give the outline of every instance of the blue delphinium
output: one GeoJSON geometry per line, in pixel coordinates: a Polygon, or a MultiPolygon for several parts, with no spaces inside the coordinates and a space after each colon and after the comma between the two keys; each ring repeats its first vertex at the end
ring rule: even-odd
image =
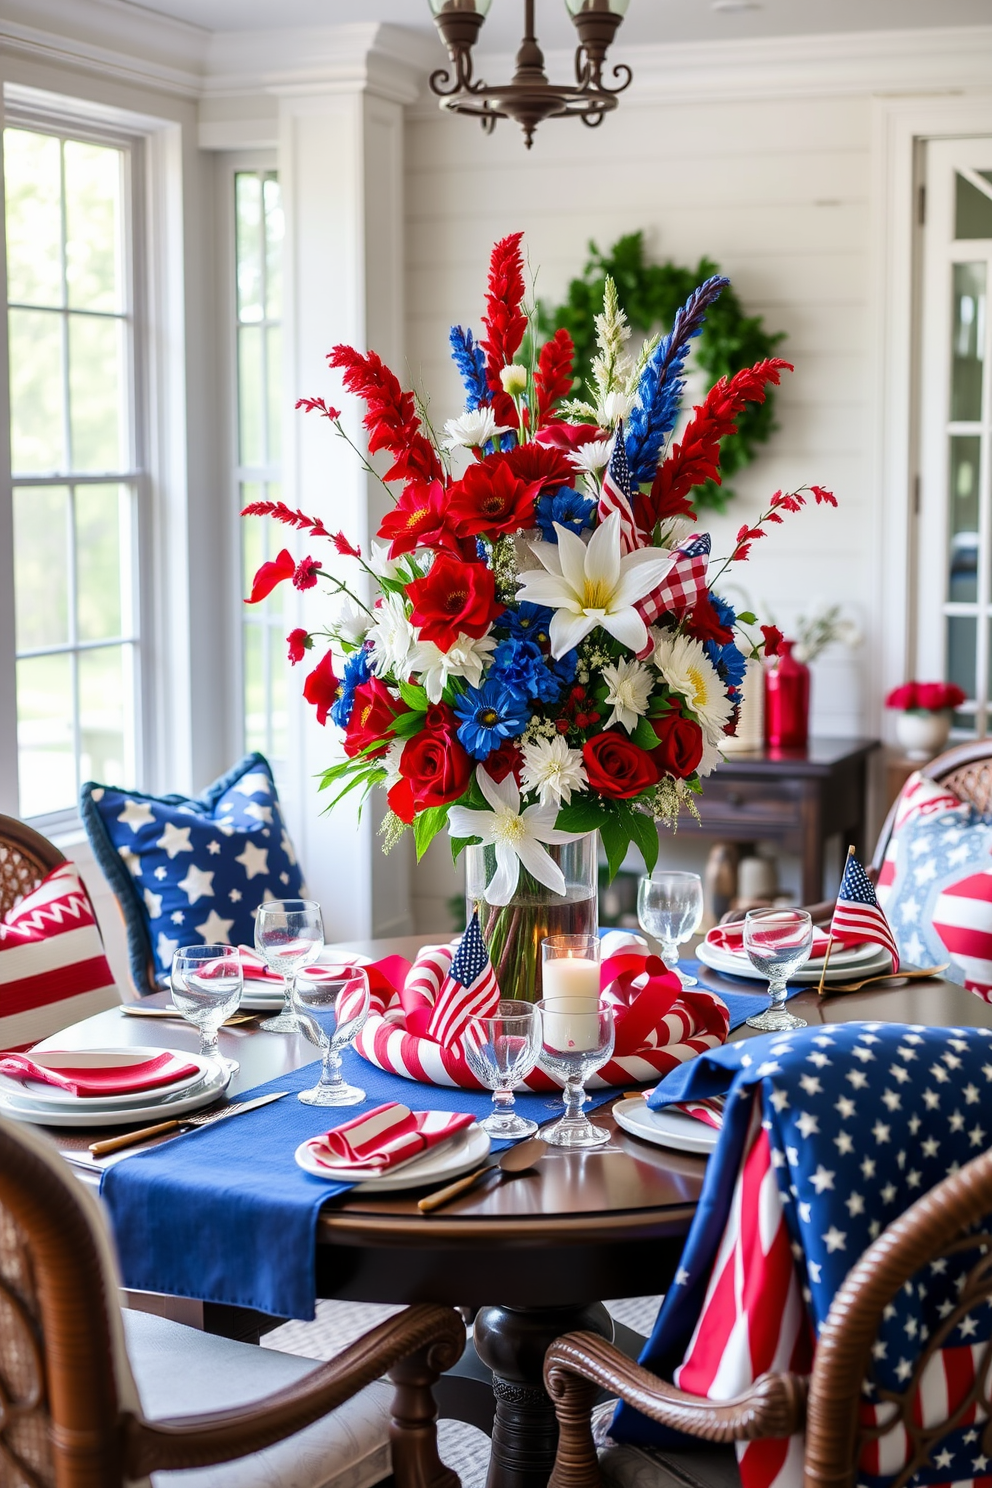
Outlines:
{"type": "Polygon", "coordinates": [[[342,679],[340,695],[330,710],[332,721],[341,728],[346,728],[353,710],[355,689],[370,679],[369,651],[363,646],[349,657],[345,664],[342,679]]]}
{"type": "MultiPolygon", "coordinates": [[[[737,647],[733,640],[721,644],[718,640],[710,639],[703,643],[706,652],[722,680],[730,687],[739,688],[743,682],[746,669],[746,659],[737,647]]],[[[721,626],[733,630],[736,620],[736,612],[727,602],[711,591],[709,595],[710,601],[721,626]]]]}
{"type": "Polygon", "coordinates": [[[471,687],[455,700],[454,712],[462,721],[457,733],[459,739],[469,754],[482,761],[506,739],[519,735],[527,725],[530,715],[526,704],[509,689],[497,681],[488,678],[479,688],[471,687]]]}
{"type": "Polygon", "coordinates": [[[569,685],[574,682],[578,666],[578,651],[573,648],[552,664],[553,671],[560,679],[563,685],[569,685]]]}
{"type": "Polygon", "coordinates": [[[553,523],[557,523],[578,535],[584,530],[592,526],[596,505],[596,501],[582,495],[574,489],[565,487],[554,493],[545,493],[538,499],[535,509],[537,523],[546,542],[558,542],[553,523]]]}
{"type": "Polygon", "coordinates": [[[497,632],[505,632],[517,639],[532,641],[542,646],[549,644],[549,630],[553,612],[550,608],[523,601],[515,608],[508,607],[499,618],[496,625],[497,632]]]}
{"type": "Polygon", "coordinates": [[[557,701],[561,691],[562,681],[551,668],[550,660],[536,642],[511,637],[500,642],[493,655],[490,676],[523,701],[531,699],[545,703],[557,701]]]}
{"type": "Polygon", "coordinates": [[[487,383],[485,357],[481,347],[474,343],[471,330],[465,330],[459,326],[452,326],[449,335],[452,356],[462,378],[466,394],[466,409],[473,412],[481,406],[488,406],[491,401],[491,394],[487,383]]]}

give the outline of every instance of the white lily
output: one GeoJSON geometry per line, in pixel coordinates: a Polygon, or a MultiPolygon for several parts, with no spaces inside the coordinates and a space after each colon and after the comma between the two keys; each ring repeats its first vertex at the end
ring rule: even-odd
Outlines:
{"type": "Polygon", "coordinates": [[[562,896],[567,890],[562,870],[552,860],[541,844],[561,845],[575,840],[578,834],[554,828],[558,807],[552,804],[531,805],[520,812],[520,791],[511,771],[502,782],[496,782],[479,766],[475,778],[492,811],[474,810],[454,805],[449,812],[448,831],[455,838],[479,838],[484,846],[494,846],[497,868],[485,892],[487,902],[496,906],[508,904],[516,889],[521,865],[539,882],[562,896]]]}
{"type": "Polygon", "coordinates": [[[363,641],[366,634],[373,621],[368,612],[355,602],[348,594],[341,596],[331,618],[329,627],[333,635],[342,641],[355,645],[363,641]]]}
{"type": "Polygon", "coordinates": [[[417,640],[417,633],[407,617],[404,596],[391,591],[383,596],[374,609],[374,622],[368,630],[367,637],[373,644],[370,662],[371,669],[378,677],[391,673],[401,680],[408,680],[412,667],[412,660],[417,640]]]}
{"type": "Polygon", "coordinates": [[[400,577],[399,563],[389,557],[389,545],[372,541],[370,545],[370,552],[367,560],[369,569],[377,578],[394,580],[400,577]]]}
{"type": "Polygon", "coordinates": [[[451,450],[461,447],[477,448],[511,430],[509,426],[498,425],[493,410],[487,406],[475,410],[467,411],[459,417],[445,421],[445,432],[447,436],[442,442],[444,449],[451,450]]]}
{"type": "Polygon", "coordinates": [[[517,598],[555,609],[549,631],[553,657],[559,659],[599,626],[637,654],[648,645],[648,628],[634,607],[660,584],[674,565],[675,555],[663,549],[648,547],[620,556],[620,516],[615,512],[595,530],[588,544],[556,522],[557,543],[538,542],[530,545],[546,572],[534,571],[524,574],[517,598]]]}
{"type": "Polygon", "coordinates": [[[491,635],[475,638],[460,634],[447,652],[443,652],[434,642],[421,640],[415,647],[410,658],[412,672],[417,673],[431,703],[439,703],[448,679],[453,676],[464,677],[474,688],[480,685],[486,661],[495,649],[497,642],[491,635]]]}

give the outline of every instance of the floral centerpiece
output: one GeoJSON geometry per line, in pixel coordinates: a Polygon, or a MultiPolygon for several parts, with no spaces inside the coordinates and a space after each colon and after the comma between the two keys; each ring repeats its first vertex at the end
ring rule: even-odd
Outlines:
{"type": "Polygon", "coordinates": [[[966,694],[957,684],[942,682],[921,683],[912,680],[891,690],[885,698],[885,707],[897,711],[896,726],[897,737],[908,758],[921,761],[930,759],[944,747],[950,734],[953,711],[966,701],[966,694]]]}
{"type": "MultiPolygon", "coordinates": [[[[709,578],[710,537],[698,531],[691,491],[719,478],[719,446],[749,402],[759,402],[789,364],[774,357],[717,382],[673,444],[690,345],[727,280],[714,276],[692,293],[666,335],[654,336],[630,356],[628,328],[611,282],[606,287],[590,386],[573,398],[572,344],[563,329],[539,347],[527,309],[519,232],[494,245],[481,339],[456,326],[449,341],[466,390],[466,408],[435,437],[423,410],[376,355],[337,345],[328,357],[349,391],[364,399],[369,453],[387,452],[392,462],[381,478],[395,500],[366,554],[344,534],[280,503],[254,502],[244,514],[270,516],[331,544],[356,570],[350,582],[309,554],[297,563],[287,550],[258,571],[249,602],[256,602],[287,578],[304,590],[326,578],[336,598],[325,629],[287,638],[293,664],[318,647],[324,652],[304,683],[304,696],[341,731],[342,756],[323,776],[335,799],[384,786],[389,809],[383,824],[386,847],[412,829],[419,857],[445,828],[456,854],[470,846],[469,885],[504,995],[539,995],[539,942],[549,932],[596,928],[596,833],[614,874],[634,842],[650,872],[658,855],[658,823],[673,824],[720,759],[720,743],[735,727],[746,659],[765,643],[751,633],[756,616],[736,613],[714,590],[727,565],[746,559],[753,543],[808,500],[836,505],[833,495],[817,486],[774,495],[756,523],[740,527],[732,550],[709,578]]],[[[326,417],[346,439],[339,411],[319,397],[297,405],[326,417]]]]}

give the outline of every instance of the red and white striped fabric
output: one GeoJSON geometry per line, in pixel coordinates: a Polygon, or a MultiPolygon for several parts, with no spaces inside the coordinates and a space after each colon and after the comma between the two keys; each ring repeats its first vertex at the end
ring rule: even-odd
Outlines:
{"type": "MultiPolygon", "coordinates": [[[[800,1291],[767,1133],[762,1129],[760,1098],[756,1098],[730,1211],[698,1321],[682,1362],[674,1375],[675,1384],[686,1391],[718,1401],[729,1400],[747,1388],[764,1372],[790,1371],[809,1374],[813,1350],[812,1330],[800,1291]]],[[[802,1481],[804,1440],[800,1434],[790,1438],[736,1444],[742,1488],[794,1488],[802,1481]]]]}
{"type": "Polygon", "coordinates": [[[641,544],[634,519],[630,498],[631,488],[629,468],[626,455],[622,420],[616,432],[613,450],[603,479],[598,507],[599,524],[603,523],[614,513],[618,514],[620,527],[620,550],[622,555],[626,555],[638,548],[641,544]]]}
{"type": "Polygon", "coordinates": [[[933,781],[926,779],[916,770],[906,781],[897,799],[893,828],[876,885],[876,895],[883,910],[896,877],[901,832],[911,818],[959,808],[967,814],[968,809],[955,794],[933,781]]]}
{"type": "Polygon", "coordinates": [[[74,865],[67,863],[56,868],[0,922],[0,1049],[23,1049],[88,1016],[120,1003],[121,999],[105,955],[92,904],[74,865]]]}
{"type": "MultiPolygon", "coordinates": [[[[460,1038],[471,1019],[495,1016],[500,998],[500,991],[483,938],[476,911],[464,934],[441,986],[436,992],[426,1035],[445,1048],[454,1049],[459,1047],[460,1038]]],[[[414,986],[424,986],[424,971],[414,979],[414,986]]],[[[426,971],[429,976],[429,962],[426,971]]]]}
{"type": "MultiPolygon", "coordinates": [[[[734,954],[744,955],[744,921],[739,921],[713,927],[707,934],[705,938],[707,944],[717,949],[734,954]]],[[[825,955],[829,938],[826,932],[814,927],[813,940],[810,958],[821,958],[825,955]]]]}
{"type": "Polygon", "coordinates": [[[307,1142],[308,1150],[318,1163],[342,1171],[382,1174],[446,1140],[474,1122],[475,1118],[471,1113],[428,1111],[415,1113],[398,1102],[387,1102],[307,1142]]]}
{"type": "Polygon", "coordinates": [[[944,888],[937,898],[933,919],[934,929],[947,951],[963,969],[966,987],[987,1002],[992,1001],[992,868],[968,876],[944,888]]]}
{"type": "MultiPolygon", "coordinates": [[[[958,1417],[957,1412],[972,1391],[978,1372],[982,1370],[989,1343],[986,1339],[971,1346],[946,1347],[934,1353],[924,1367],[912,1404],[913,1421],[924,1428],[937,1427],[954,1417],[957,1426],[965,1427],[986,1420],[986,1410],[974,1402],[965,1407],[958,1417]]],[[[913,1453],[913,1445],[905,1428],[898,1418],[888,1431],[876,1440],[864,1443],[859,1465],[866,1475],[882,1477],[895,1476],[905,1467],[913,1453]]],[[[894,1411],[890,1402],[876,1407],[863,1402],[859,1413],[864,1428],[876,1427],[892,1420],[894,1411]]],[[[958,1480],[958,1488],[965,1488],[965,1484],[992,1484],[992,1474],[977,1475],[972,1479],[958,1480]]]]}

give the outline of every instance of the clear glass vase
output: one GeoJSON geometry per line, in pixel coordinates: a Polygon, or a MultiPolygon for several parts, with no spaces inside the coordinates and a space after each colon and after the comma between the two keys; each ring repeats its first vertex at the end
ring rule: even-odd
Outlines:
{"type": "Polygon", "coordinates": [[[484,894],[496,871],[495,849],[479,845],[470,846],[465,850],[467,907],[469,918],[477,909],[482,931],[503,997],[535,1002],[542,997],[541,942],[548,935],[598,933],[598,834],[594,831],[565,844],[545,848],[551,858],[560,868],[566,881],[566,894],[560,895],[539,882],[521,865],[516,892],[508,905],[490,905],[484,894]]]}

